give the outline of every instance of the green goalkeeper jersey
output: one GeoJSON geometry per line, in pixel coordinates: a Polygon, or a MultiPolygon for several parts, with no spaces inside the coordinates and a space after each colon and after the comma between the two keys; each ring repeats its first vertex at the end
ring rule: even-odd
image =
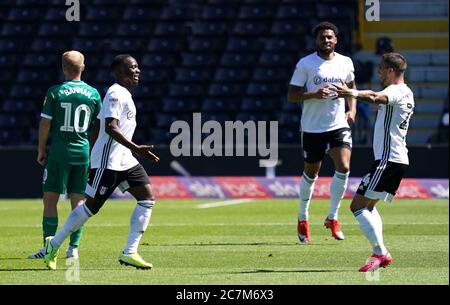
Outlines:
{"type": "Polygon", "coordinates": [[[100,96],[97,90],[82,81],[71,80],[49,88],[46,95],[41,116],[51,120],[51,143],[48,155],[48,159],[60,161],[74,165],[89,164],[89,136],[91,123],[97,116],[100,111],[102,105],[100,96]]]}

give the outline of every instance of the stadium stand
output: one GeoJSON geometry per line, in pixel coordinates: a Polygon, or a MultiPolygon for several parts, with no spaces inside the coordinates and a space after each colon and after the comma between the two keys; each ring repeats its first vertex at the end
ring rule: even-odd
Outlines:
{"type": "MultiPolygon", "coordinates": [[[[138,121],[140,127],[136,134],[144,142],[159,144],[170,144],[168,128],[174,119],[192,118],[191,112],[202,111],[203,120],[214,118],[220,120],[253,120],[257,119],[280,120],[280,142],[299,144],[298,134],[300,107],[286,102],[287,86],[296,63],[299,58],[313,51],[315,47],[310,31],[315,24],[325,18],[335,23],[341,30],[338,51],[346,55],[352,55],[354,41],[352,33],[358,26],[357,14],[358,8],[357,1],[267,0],[196,0],[192,1],[158,0],[117,1],[113,8],[109,1],[99,0],[82,3],[81,22],[66,22],[64,1],[36,1],[2,1],[0,5],[0,109],[0,145],[35,145],[37,124],[45,90],[50,86],[61,81],[59,58],[63,50],[78,49],[86,55],[86,68],[84,79],[99,90],[102,95],[113,80],[108,68],[114,54],[129,53],[138,59],[141,69],[141,83],[134,94],[136,103],[140,109],[138,121]],[[24,128],[17,131],[17,125],[24,128]]],[[[426,84],[433,82],[448,82],[448,48],[446,52],[408,53],[411,68],[409,75],[411,81],[426,84]]],[[[411,124],[430,135],[437,127],[435,118],[441,114],[442,106],[436,99],[446,97],[448,88],[424,85],[415,87],[417,98],[429,101],[427,109],[418,103],[417,113],[424,113],[411,124]]],[[[363,132],[370,127],[362,111],[360,118],[366,121],[363,132]]],[[[357,142],[366,143],[367,137],[356,137],[357,142]]],[[[412,141],[424,142],[422,138],[413,136],[412,141]]]]}

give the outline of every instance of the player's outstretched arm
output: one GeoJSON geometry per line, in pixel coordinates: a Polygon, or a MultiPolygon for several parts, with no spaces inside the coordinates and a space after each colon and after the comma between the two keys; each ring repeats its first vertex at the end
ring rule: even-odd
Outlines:
{"type": "Polygon", "coordinates": [[[129,140],[122,134],[118,125],[118,120],[114,118],[105,118],[105,130],[107,134],[111,136],[114,140],[123,145],[129,149],[134,153],[150,161],[159,162],[159,157],[152,153],[153,152],[149,151],[155,147],[152,145],[138,145],[133,142],[129,140]]]}
{"type": "Polygon", "coordinates": [[[320,88],[318,91],[314,92],[306,92],[305,88],[293,85],[289,85],[288,92],[288,96],[287,98],[289,102],[296,103],[300,103],[304,101],[304,100],[313,99],[325,99],[329,97],[332,92],[326,87],[320,88]]]}
{"type": "Polygon", "coordinates": [[[40,165],[44,166],[46,161],[47,156],[46,151],[46,146],[51,126],[51,120],[42,117],[40,121],[39,129],[38,146],[38,152],[37,161],[40,165]]]}
{"type": "Polygon", "coordinates": [[[388,104],[388,97],[382,92],[376,92],[369,90],[358,90],[349,88],[346,84],[342,82],[341,85],[337,85],[333,84],[339,97],[352,97],[369,103],[380,104],[388,104]]]}

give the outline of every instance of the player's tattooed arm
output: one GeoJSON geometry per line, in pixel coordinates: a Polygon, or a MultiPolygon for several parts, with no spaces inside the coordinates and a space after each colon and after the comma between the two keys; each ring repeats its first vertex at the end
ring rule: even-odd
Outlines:
{"type": "Polygon", "coordinates": [[[337,85],[333,84],[339,97],[352,97],[356,99],[361,100],[365,102],[376,104],[388,104],[388,99],[387,95],[382,92],[375,92],[371,90],[358,90],[350,88],[344,83],[340,84],[342,85],[337,85]]]}
{"type": "Polygon", "coordinates": [[[296,103],[300,103],[304,101],[304,100],[313,99],[325,99],[329,97],[332,92],[329,88],[325,87],[321,88],[315,92],[307,92],[305,88],[293,85],[289,85],[288,92],[288,96],[287,98],[289,102],[296,103]]]}
{"type": "Polygon", "coordinates": [[[122,134],[118,125],[118,120],[114,118],[105,118],[105,130],[107,134],[111,136],[114,140],[123,145],[129,149],[134,153],[148,160],[157,162],[159,161],[159,157],[152,153],[153,152],[149,151],[155,147],[152,145],[138,145],[133,142],[129,140],[122,134]]]}

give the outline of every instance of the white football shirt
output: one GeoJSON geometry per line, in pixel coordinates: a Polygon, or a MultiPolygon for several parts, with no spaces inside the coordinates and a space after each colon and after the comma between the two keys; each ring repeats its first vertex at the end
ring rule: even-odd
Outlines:
{"type": "Polygon", "coordinates": [[[389,161],[409,165],[408,152],[406,145],[406,137],[410,119],[413,113],[415,107],[413,93],[407,85],[402,83],[388,86],[381,92],[388,96],[388,105],[379,105],[377,116],[374,128],[374,132],[373,147],[375,160],[389,161]]]}
{"type": "MultiPolygon", "coordinates": [[[[329,87],[332,83],[340,85],[341,80],[348,83],[354,80],[354,67],[351,59],[336,52],[334,57],[330,60],[324,60],[316,52],[300,59],[292,76],[290,84],[300,87],[305,87],[306,92],[314,92],[324,87],[329,87]]],[[[301,119],[301,130],[305,132],[320,133],[347,127],[349,127],[345,117],[345,102],[344,98],[335,99],[331,98],[325,99],[309,99],[303,101],[303,107],[301,119]]]]}
{"type": "Polygon", "coordinates": [[[123,171],[133,167],[139,163],[128,148],[117,142],[105,132],[105,118],[117,118],[120,131],[127,139],[131,141],[136,127],[136,108],[130,92],[124,87],[116,83],[108,89],[103,101],[103,105],[101,111],[97,117],[100,121],[100,127],[98,139],[95,143],[91,153],[91,168],[105,168],[118,171],[123,171]]]}

